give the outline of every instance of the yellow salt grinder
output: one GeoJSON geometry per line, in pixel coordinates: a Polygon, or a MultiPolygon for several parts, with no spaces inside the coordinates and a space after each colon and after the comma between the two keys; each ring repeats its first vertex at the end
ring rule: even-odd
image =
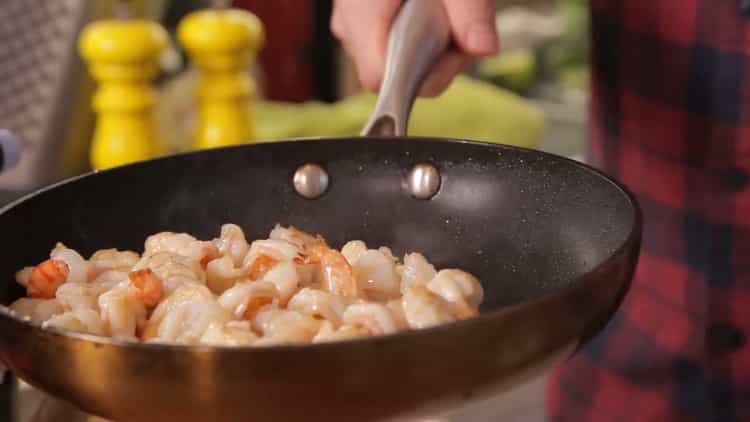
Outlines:
{"type": "Polygon", "coordinates": [[[152,83],[159,69],[159,59],[167,44],[167,32],[156,23],[144,20],[115,19],[96,21],[85,27],[79,39],[79,51],[88,65],[90,74],[99,83],[92,104],[97,116],[92,143],[90,160],[94,169],[103,169],[154,157],[163,152],[152,113],[156,98],[152,83]]]}
{"type": "Polygon", "coordinates": [[[250,101],[256,90],[255,82],[250,77],[248,67],[264,43],[264,34],[261,21],[253,14],[244,10],[228,8],[220,8],[193,12],[182,19],[178,27],[178,38],[199,71],[196,91],[198,103],[198,125],[193,143],[196,149],[210,148],[247,142],[255,138],[253,117],[250,107],[250,101]]]}

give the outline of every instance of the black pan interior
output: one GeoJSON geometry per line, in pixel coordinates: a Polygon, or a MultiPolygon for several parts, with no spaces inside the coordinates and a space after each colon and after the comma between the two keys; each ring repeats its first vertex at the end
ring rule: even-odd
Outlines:
{"type": "Polygon", "coordinates": [[[422,251],[438,268],[457,267],[476,273],[485,287],[484,311],[556,292],[607,258],[626,240],[635,222],[635,205],[622,189],[597,172],[566,159],[534,151],[505,146],[429,139],[351,139],[293,141],[225,148],[158,159],[79,178],[44,191],[0,213],[4,252],[0,256],[0,274],[6,281],[0,289],[0,300],[7,304],[23,292],[12,282],[14,271],[45,259],[57,240],[85,254],[109,247],[140,250],[147,235],[164,230],[185,231],[206,239],[217,235],[222,222],[241,224],[249,238],[265,237],[275,223],[290,224],[321,234],[337,247],[352,239],[363,239],[370,245],[389,245],[399,256],[408,251],[422,251]],[[444,179],[439,194],[428,202],[411,198],[404,189],[404,179],[411,165],[430,161],[438,166],[444,179]],[[321,163],[329,173],[332,184],[324,197],[312,201],[296,195],[291,180],[297,166],[309,162],[321,163]]]}

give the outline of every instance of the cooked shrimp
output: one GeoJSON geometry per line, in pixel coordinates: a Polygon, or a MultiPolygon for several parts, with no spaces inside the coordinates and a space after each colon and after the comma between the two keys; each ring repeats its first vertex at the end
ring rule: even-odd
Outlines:
{"type": "Polygon", "coordinates": [[[348,261],[350,265],[354,265],[359,258],[362,252],[364,252],[368,249],[364,241],[358,240],[348,241],[341,249],[341,252],[348,261]]]}
{"type": "Polygon", "coordinates": [[[420,253],[409,253],[404,256],[403,265],[401,268],[401,289],[404,290],[404,289],[419,285],[425,285],[434,278],[437,273],[434,266],[420,253]]]}
{"type": "Polygon", "coordinates": [[[362,337],[369,335],[369,331],[363,327],[351,325],[343,325],[336,329],[330,321],[323,321],[321,324],[321,328],[312,341],[314,343],[330,342],[351,339],[362,337]]]}
{"type": "Polygon", "coordinates": [[[314,318],[304,314],[295,311],[279,309],[272,306],[268,306],[261,309],[256,315],[252,322],[255,329],[264,335],[255,345],[264,345],[290,343],[305,343],[310,341],[317,333],[320,327],[320,322],[314,318]]]}
{"type": "Polygon", "coordinates": [[[42,328],[53,327],[73,331],[99,335],[104,334],[102,322],[98,313],[89,309],[77,309],[53,316],[42,324],[42,328]]]}
{"type": "Polygon", "coordinates": [[[51,259],[64,262],[68,268],[68,274],[65,281],[75,283],[84,283],[90,280],[90,279],[93,274],[93,266],[88,262],[77,252],[67,247],[61,243],[57,243],[55,247],[50,254],[51,259]]]}
{"type": "Polygon", "coordinates": [[[353,298],[357,297],[358,293],[357,283],[351,267],[344,256],[336,250],[331,248],[323,242],[319,242],[309,248],[308,261],[319,265],[320,277],[324,289],[330,292],[344,297],[353,298]]]}
{"type": "Polygon", "coordinates": [[[153,254],[144,256],[132,269],[134,271],[146,268],[150,268],[162,281],[165,296],[170,294],[178,287],[185,284],[192,284],[205,285],[205,273],[198,262],[187,257],[178,254],[167,252],[159,252],[153,254]]]}
{"type": "Polygon", "coordinates": [[[145,269],[135,270],[129,273],[129,278],[131,286],[135,289],[135,297],[145,305],[148,307],[152,307],[156,306],[163,296],[163,284],[160,278],[149,268],[143,268],[145,269]]]}
{"type": "Polygon", "coordinates": [[[230,256],[223,256],[209,262],[206,268],[206,283],[210,290],[216,294],[220,294],[230,288],[245,275],[241,268],[236,268],[232,259],[230,256]]]}
{"type": "Polygon", "coordinates": [[[220,305],[206,286],[192,284],[181,285],[157,306],[145,326],[142,337],[145,340],[150,341],[183,344],[198,343],[211,324],[224,324],[232,319],[232,314],[220,305]]]}
{"type": "Polygon", "coordinates": [[[220,346],[243,346],[252,344],[259,338],[256,334],[252,332],[249,321],[229,321],[225,323],[211,323],[200,339],[200,343],[209,345],[220,346]]]}
{"type": "Polygon", "coordinates": [[[139,328],[145,325],[147,314],[147,310],[145,304],[136,297],[136,290],[131,287],[128,282],[124,282],[111,290],[104,293],[99,296],[98,301],[99,308],[104,331],[110,336],[118,338],[131,339],[135,339],[139,328]]]}
{"type": "Polygon", "coordinates": [[[205,268],[209,261],[219,256],[218,248],[211,242],[198,240],[194,237],[185,233],[162,232],[148,237],[145,242],[145,250],[144,255],[149,255],[162,252],[167,252],[183,256],[199,263],[205,268]]]}
{"type": "Polygon", "coordinates": [[[289,300],[288,309],[292,310],[318,318],[330,321],[336,328],[341,324],[343,315],[346,308],[346,304],[343,298],[328,292],[309,288],[302,288],[289,300]]]}
{"type": "Polygon", "coordinates": [[[389,301],[385,304],[391,312],[398,331],[404,330],[409,328],[409,325],[405,315],[403,305],[401,299],[394,299],[389,301]]]}
{"type": "Polygon", "coordinates": [[[22,286],[27,288],[29,279],[35,267],[31,266],[30,267],[26,267],[16,272],[15,277],[16,282],[22,286]]]}
{"type": "Polygon", "coordinates": [[[274,284],[266,281],[256,281],[254,282],[242,282],[238,283],[233,287],[225,291],[218,299],[218,303],[234,315],[237,319],[251,319],[260,308],[266,305],[273,303],[277,298],[278,292],[274,284]]]}
{"type": "Polygon", "coordinates": [[[402,299],[402,305],[405,317],[411,329],[421,329],[457,320],[451,312],[447,303],[439,296],[429,290],[424,286],[419,285],[405,289],[402,299]]]}
{"type": "Polygon", "coordinates": [[[55,291],[67,280],[69,273],[69,268],[67,264],[61,260],[49,259],[34,267],[30,274],[27,285],[27,295],[33,298],[41,298],[50,299],[55,297],[55,291]]]}
{"type": "Polygon", "coordinates": [[[356,326],[363,328],[373,335],[378,335],[391,334],[397,332],[397,323],[389,308],[387,306],[377,303],[356,303],[347,307],[343,315],[343,320],[345,324],[356,326]]]}
{"type": "Polygon", "coordinates": [[[446,269],[438,272],[436,276],[427,284],[427,288],[434,293],[442,297],[450,306],[451,310],[455,316],[461,319],[469,318],[478,314],[478,307],[483,298],[483,290],[478,280],[472,275],[464,271],[455,269],[446,269]]]}
{"type": "Polygon", "coordinates": [[[254,271],[258,272],[252,276],[261,277],[275,262],[294,261],[298,263],[302,260],[300,247],[284,240],[276,239],[267,239],[263,240],[257,240],[253,241],[247,254],[243,260],[242,267],[249,273],[254,271]],[[259,259],[263,260],[259,263],[255,263],[259,259]],[[254,269],[253,266],[262,268],[254,269]]]}
{"type": "Polygon", "coordinates": [[[242,229],[238,226],[234,224],[224,224],[221,228],[220,237],[213,241],[221,256],[230,258],[236,267],[240,267],[244,258],[249,250],[249,245],[242,229]]]}
{"type": "Polygon", "coordinates": [[[262,280],[272,283],[276,287],[278,294],[278,298],[280,306],[286,306],[287,303],[292,295],[298,290],[300,279],[296,266],[290,261],[286,261],[278,264],[272,268],[263,276],[262,280]]]}
{"type": "Polygon", "coordinates": [[[379,250],[371,249],[360,252],[352,267],[353,273],[357,281],[359,289],[364,292],[368,298],[379,301],[386,300],[398,297],[400,293],[400,281],[395,269],[395,263],[392,257],[379,250]]]}
{"type": "Polygon", "coordinates": [[[56,315],[63,313],[65,310],[60,302],[55,299],[20,298],[11,304],[8,308],[21,318],[28,319],[32,322],[38,324],[43,322],[56,315]]]}
{"type": "Polygon", "coordinates": [[[320,238],[309,234],[292,226],[285,228],[278,224],[272,229],[269,235],[269,239],[282,240],[291,243],[303,249],[309,247],[318,243],[320,238]]]}
{"type": "Polygon", "coordinates": [[[66,310],[89,309],[98,312],[98,297],[107,290],[105,286],[100,284],[82,283],[65,283],[58,287],[55,296],[58,301],[66,310]]]}
{"type": "Polygon", "coordinates": [[[269,271],[276,266],[279,262],[279,260],[268,254],[259,253],[252,261],[250,265],[247,270],[247,276],[252,280],[257,280],[261,278],[269,271]]]}
{"type": "Polygon", "coordinates": [[[93,271],[96,276],[104,272],[114,270],[127,271],[137,263],[140,257],[136,252],[130,251],[122,251],[115,249],[104,249],[95,252],[89,259],[89,263],[93,266],[93,271]]]}
{"type": "Polygon", "coordinates": [[[117,285],[128,280],[128,272],[120,270],[108,270],[99,274],[92,280],[90,284],[96,285],[100,286],[103,291],[107,291],[113,288],[117,285]]]}

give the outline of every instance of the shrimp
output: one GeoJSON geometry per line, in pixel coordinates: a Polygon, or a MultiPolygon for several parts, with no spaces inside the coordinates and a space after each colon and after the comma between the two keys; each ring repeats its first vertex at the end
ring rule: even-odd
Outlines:
{"type": "Polygon", "coordinates": [[[388,300],[399,296],[400,292],[400,281],[398,275],[395,270],[395,263],[389,252],[387,254],[379,250],[369,249],[360,252],[352,266],[353,273],[357,281],[359,289],[365,293],[368,297],[374,300],[388,300]]]}
{"type": "Polygon", "coordinates": [[[117,285],[123,282],[128,280],[128,272],[119,270],[108,270],[99,274],[92,280],[90,284],[100,286],[103,291],[107,291],[113,288],[117,285]]]}
{"type": "Polygon", "coordinates": [[[145,242],[145,250],[144,255],[149,255],[161,252],[168,252],[174,254],[180,255],[194,261],[198,262],[204,268],[213,259],[219,256],[219,250],[212,242],[198,240],[194,237],[185,233],[163,232],[149,236],[145,242]]]}
{"type": "Polygon", "coordinates": [[[130,251],[120,251],[116,249],[104,249],[95,252],[89,259],[89,263],[93,266],[93,272],[95,277],[104,272],[114,270],[127,271],[135,265],[139,261],[140,257],[136,252],[130,251]]]}
{"type": "Polygon", "coordinates": [[[272,283],[277,288],[279,304],[285,307],[290,298],[297,290],[300,282],[300,278],[296,266],[290,261],[286,261],[278,264],[272,268],[263,276],[262,280],[272,283]]]}
{"type": "Polygon", "coordinates": [[[394,333],[398,331],[397,323],[391,311],[387,306],[377,303],[356,303],[349,306],[343,314],[343,322],[348,325],[361,327],[373,335],[382,335],[394,333]]]}
{"type": "Polygon", "coordinates": [[[389,301],[385,304],[387,308],[391,311],[391,315],[392,315],[398,331],[404,330],[409,328],[408,322],[406,318],[402,302],[400,299],[394,299],[389,301]]]}
{"type": "Polygon", "coordinates": [[[143,340],[157,342],[184,344],[193,344],[198,343],[211,324],[224,324],[232,319],[232,314],[218,303],[206,286],[191,284],[186,284],[178,287],[156,307],[146,324],[142,336],[143,340]]]}
{"type": "Polygon", "coordinates": [[[34,271],[35,267],[29,266],[30,267],[25,267],[15,273],[15,279],[17,283],[25,288],[28,287],[28,282],[32,272],[34,271]]]}
{"type": "Polygon", "coordinates": [[[252,280],[257,280],[261,278],[269,271],[276,266],[279,262],[279,260],[270,255],[259,253],[252,262],[252,263],[247,270],[248,277],[252,280]]]}
{"type": "Polygon", "coordinates": [[[206,283],[210,290],[216,294],[220,294],[230,288],[240,279],[244,276],[243,271],[239,268],[235,268],[233,260],[230,256],[223,256],[209,262],[206,268],[206,283]]]}
{"type": "Polygon", "coordinates": [[[437,272],[434,266],[420,253],[409,253],[404,256],[403,265],[401,268],[401,290],[419,285],[425,285],[434,278],[437,272]]]}
{"type": "Polygon", "coordinates": [[[265,281],[258,281],[254,282],[242,282],[227,290],[218,298],[218,303],[234,315],[237,319],[251,319],[259,309],[266,305],[271,304],[276,300],[278,293],[276,287],[272,283],[265,281]]]}
{"type": "Polygon", "coordinates": [[[52,317],[59,314],[63,313],[65,310],[60,302],[55,299],[20,298],[14,302],[9,307],[9,309],[20,318],[27,319],[34,323],[40,324],[52,317]]]}
{"type": "Polygon", "coordinates": [[[30,274],[27,285],[27,295],[33,298],[39,298],[50,299],[54,298],[57,290],[67,279],[69,274],[69,267],[64,261],[53,259],[49,259],[34,267],[30,274]]]}
{"type": "Polygon", "coordinates": [[[445,269],[438,272],[436,276],[427,284],[427,288],[434,293],[442,297],[449,305],[453,314],[460,319],[468,318],[478,314],[478,307],[483,299],[483,290],[478,280],[472,275],[464,271],[455,269],[445,269]]]}
{"type": "Polygon", "coordinates": [[[348,261],[350,265],[354,265],[363,251],[364,252],[368,249],[364,241],[358,240],[348,241],[341,249],[341,252],[348,261]]]}
{"type": "Polygon", "coordinates": [[[165,296],[169,295],[178,287],[185,284],[192,284],[205,285],[205,272],[198,262],[187,257],[178,254],[167,252],[159,252],[151,255],[146,255],[133,267],[132,271],[149,268],[161,279],[165,296]]]}
{"type": "Polygon", "coordinates": [[[136,289],[132,288],[127,281],[123,283],[99,296],[98,303],[104,332],[113,337],[128,339],[135,339],[139,328],[145,326],[147,315],[147,309],[143,302],[137,299],[136,294],[136,289]]]}
{"type": "Polygon", "coordinates": [[[56,299],[66,310],[87,309],[99,312],[97,300],[99,296],[106,291],[106,287],[100,284],[80,283],[63,283],[57,290],[55,294],[56,299]]]}
{"type": "Polygon", "coordinates": [[[135,297],[147,307],[150,308],[156,306],[163,296],[163,284],[160,278],[149,268],[143,268],[145,269],[136,270],[129,273],[130,286],[135,289],[135,297]]]}
{"type": "Polygon", "coordinates": [[[358,296],[358,286],[352,268],[343,255],[339,252],[320,241],[309,248],[308,262],[314,263],[319,265],[319,275],[324,289],[330,292],[344,297],[355,298],[358,296]]]}
{"type": "Polygon", "coordinates": [[[225,323],[211,323],[199,340],[199,343],[216,346],[241,346],[253,344],[258,338],[256,334],[252,332],[249,321],[229,321],[225,323]]]}
{"type": "Polygon", "coordinates": [[[311,235],[292,226],[285,228],[278,224],[272,229],[269,235],[269,238],[275,240],[282,240],[293,244],[302,249],[305,249],[316,244],[320,241],[320,238],[311,235]]]}
{"type": "Polygon", "coordinates": [[[272,306],[266,306],[258,312],[252,322],[254,328],[264,336],[254,344],[259,346],[264,345],[292,343],[305,343],[310,341],[317,333],[320,328],[320,321],[310,316],[295,311],[278,309],[272,306]]]}
{"type": "Polygon", "coordinates": [[[334,328],[341,325],[343,315],[346,308],[346,303],[342,298],[331,293],[306,287],[298,291],[289,301],[287,308],[307,315],[326,320],[333,324],[334,328]]]}
{"type": "Polygon", "coordinates": [[[320,343],[344,340],[367,336],[369,333],[366,329],[360,326],[350,325],[343,325],[336,329],[330,321],[323,321],[319,331],[312,340],[313,343],[320,343]]]}
{"type": "Polygon", "coordinates": [[[43,328],[53,327],[67,330],[99,335],[104,334],[103,325],[99,315],[96,311],[89,309],[78,309],[69,311],[53,316],[42,324],[43,328]]]}
{"type": "Polygon", "coordinates": [[[405,317],[411,329],[420,329],[455,321],[456,319],[451,312],[447,303],[439,296],[429,290],[424,286],[419,285],[412,287],[406,288],[401,301],[405,317]]]}
{"type": "Polygon", "coordinates": [[[51,259],[64,262],[68,268],[68,274],[65,281],[73,283],[85,283],[90,279],[93,274],[93,266],[88,262],[76,251],[66,247],[63,243],[57,243],[55,247],[50,254],[51,259]]]}
{"type": "Polygon", "coordinates": [[[230,258],[234,266],[240,267],[250,247],[243,231],[240,227],[234,224],[225,224],[221,226],[220,237],[213,241],[221,256],[230,258]]]}

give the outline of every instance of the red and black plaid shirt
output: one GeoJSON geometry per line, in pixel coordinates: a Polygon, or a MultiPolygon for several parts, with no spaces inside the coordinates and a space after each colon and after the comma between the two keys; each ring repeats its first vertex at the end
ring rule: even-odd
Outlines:
{"type": "Polygon", "coordinates": [[[750,113],[750,18],[743,17],[741,0],[592,0],[593,47],[590,134],[590,161],[627,184],[639,198],[645,217],[643,250],[633,287],[610,326],[578,355],[553,374],[548,391],[550,421],[750,421],[750,347],[745,342],[750,329],[750,113]]]}

